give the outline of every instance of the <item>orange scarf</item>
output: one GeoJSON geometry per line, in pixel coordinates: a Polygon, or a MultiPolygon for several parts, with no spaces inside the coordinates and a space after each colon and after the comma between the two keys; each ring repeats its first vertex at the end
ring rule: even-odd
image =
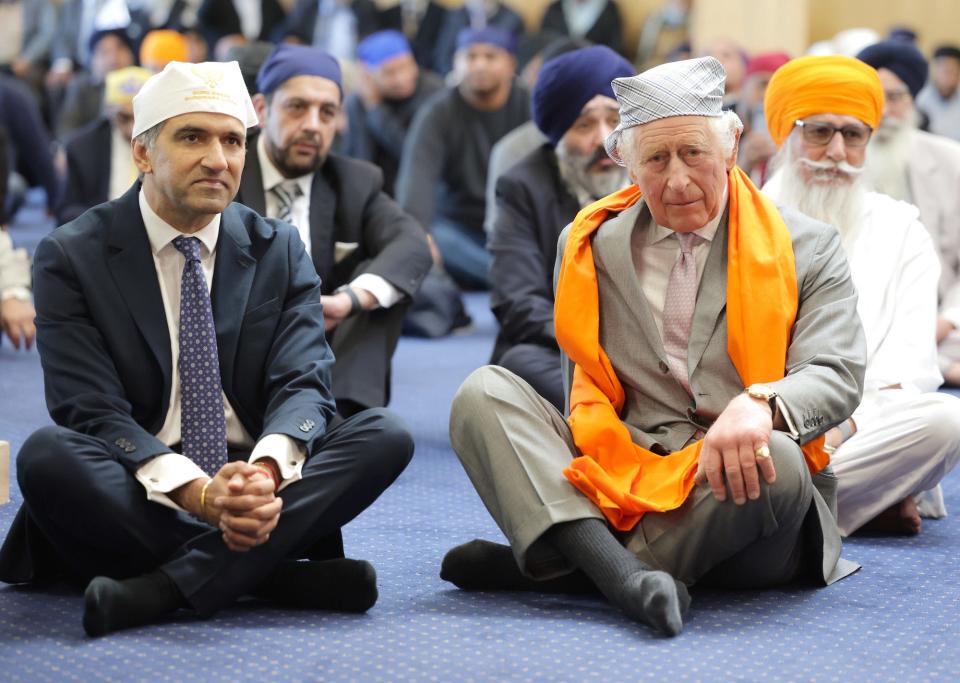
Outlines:
{"type": "MultiPolygon", "coordinates": [[[[613,527],[624,532],[633,528],[647,511],[664,512],[681,506],[694,486],[702,440],[662,457],[634,444],[619,416],[625,401],[624,391],[599,341],[599,297],[591,237],[608,218],[634,205],[642,197],[637,186],[631,186],[583,209],[575,219],[568,236],[556,292],[555,319],[557,341],[575,364],[568,424],[580,455],[563,472],[569,480],[599,507],[613,527]]],[[[729,174],[729,196],[727,293],[728,355],[746,385],[784,378],[786,355],[796,315],[798,298],[794,257],[790,234],[774,206],[736,166],[729,174]]],[[[802,447],[810,471],[817,472],[829,462],[821,437],[802,447]]]]}

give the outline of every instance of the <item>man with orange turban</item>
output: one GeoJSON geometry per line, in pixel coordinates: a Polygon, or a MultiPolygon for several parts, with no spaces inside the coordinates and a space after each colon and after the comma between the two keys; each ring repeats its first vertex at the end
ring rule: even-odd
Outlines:
{"type": "Polygon", "coordinates": [[[141,67],[157,74],[162,71],[167,64],[173,61],[182,62],[189,62],[189,45],[186,37],[178,31],[166,29],[160,29],[147,32],[141,44],[139,54],[141,67]]]}
{"type": "Polygon", "coordinates": [[[503,368],[481,367],[466,380],[453,401],[450,429],[452,445],[510,546],[475,540],[448,552],[440,575],[464,589],[550,590],[592,585],[631,618],[672,636],[681,630],[693,583],[755,589],[806,578],[829,584],[856,568],[842,559],[834,510],[834,482],[822,435],[850,415],[859,401],[865,356],[852,283],[836,230],[793,211],[777,209],[735,164],[741,125],[736,114],[721,111],[725,74],[718,60],[709,57],[661,65],[638,76],[613,80],[621,122],[606,140],[606,150],[636,183],[583,209],[561,238],[555,309],[556,337],[569,367],[567,419],[525,382],[503,368]]]}
{"type": "Polygon", "coordinates": [[[862,178],[868,143],[884,112],[884,92],[877,70],[858,60],[843,56],[811,56],[792,61],[775,72],[766,92],[765,108],[770,134],[780,148],[775,162],[778,170],[763,190],[777,202],[833,225],[839,232],[858,293],[857,309],[867,340],[867,361],[864,396],[855,413],[825,434],[838,482],[839,529],[846,536],[869,522],[875,530],[912,534],[919,533],[921,516],[940,517],[946,513],[938,483],[960,458],[960,399],[934,391],[943,382],[938,363],[936,335],[939,264],[937,253],[915,206],[869,190],[862,178]]]}

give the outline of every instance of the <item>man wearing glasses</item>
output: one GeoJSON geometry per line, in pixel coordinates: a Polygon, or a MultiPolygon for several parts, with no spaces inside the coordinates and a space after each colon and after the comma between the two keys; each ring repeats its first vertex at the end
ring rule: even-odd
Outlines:
{"type": "Polygon", "coordinates": [[[937,293],[940,265],[933,243],[914,206],[869,190],[863,177],[867,145],[883,114],[884,90],[876,70],[853,58],[834,56],[798,58],[776,71],[769,85],[765,103],[769,131],[780,149],[776,160],[779,170],[763,190],[778,202],[835,226],[839,230],[859,296],[857,308],[865,331],[868,355],[863,401],[851,417],[827,433],[827,448],[833,450],[831,462],[838,478],[838,505],[840,533],[848,535],[865,526],[884,532],[918,534],[922,516],[943,517],[946,513],[941,495],[930,492],[954,466],[960,453],[960,399],[934,391],[944,381],[939,370],[936,339],[937,293]]]}

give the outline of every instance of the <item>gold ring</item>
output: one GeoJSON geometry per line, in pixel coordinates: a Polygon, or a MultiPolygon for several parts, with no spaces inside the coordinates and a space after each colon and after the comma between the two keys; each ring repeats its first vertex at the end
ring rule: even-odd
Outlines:
{"type": "Polygon", "coordinates": [[[771,457],[770,451],[768,445],[763,445],[755,450],[755,457],[758,459],[767,459],[771,457]]]}

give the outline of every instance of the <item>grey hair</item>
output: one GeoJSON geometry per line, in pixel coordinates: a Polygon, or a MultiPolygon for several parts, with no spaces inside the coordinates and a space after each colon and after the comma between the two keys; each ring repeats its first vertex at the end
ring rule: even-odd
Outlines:
{"type": "MultiPolygon", "coordinates": [[[[716,139],[724,151],[725,155],[733,153],[738,133],[742,132],[743,126],[742,122],[736,113],[730,110],[726,110],[718,117],[709,117],[708,121],[716,139]]],[[[636,149],[635,138],[639,126],[633,126],[622,131],[616,149],[627,167],[631,166],[634,153],[636,149]]]]}
{"type": "Polygon", "coordinates": [[[164,125],[165,121],[156,124],[133,138],[133,142],[140,144],[149,151],[153,151],[157,140],[158,139],[164,125]]]}

